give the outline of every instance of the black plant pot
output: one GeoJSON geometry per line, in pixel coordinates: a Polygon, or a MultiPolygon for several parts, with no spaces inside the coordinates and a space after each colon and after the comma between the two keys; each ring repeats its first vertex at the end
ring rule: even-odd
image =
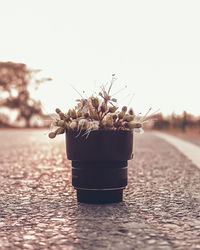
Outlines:
{"type": "Polygon", "coordinates": [[[117,130],[99,130],[97,131],[92,131],[87,138],[84,134],[84,130],[79,136],[77,131],[68,131],[66,134],[66,148],[68,159],[72,161],[72,184],[77,191],[77,198],[79,202],[92,203],[109,203],[122,201],[123,197],[123,190],[127,184],[127,160],[132,159],[133,141],[133,131],[117,130]]]}

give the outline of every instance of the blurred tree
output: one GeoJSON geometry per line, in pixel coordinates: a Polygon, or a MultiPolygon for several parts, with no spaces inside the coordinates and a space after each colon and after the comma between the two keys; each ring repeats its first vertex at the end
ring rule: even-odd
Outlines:
{"type": "Polygon", "coordinates": [[[177,119],[175,113],[173,112],[171,116],[171,120],[172,128],[176,128],[177,126],[177,119]]]}
{"type": "Polygon", "coordinates": [[[183,132],[184,132],[186,131],[187,121],[188,123],[187,118],[187,113],[188,112],[184,111],[182,117],[182,122],[181,127],[183,132]]]}
{"type": "Polygon", "coordinates": [[[37,79],[36,74],[41,70],[35,70],[29,69],[26,65],[22,63],[6,62],[0,62],[0,107],[6,107],[12,110],[13,109],[18,110],[18,115],[17,120],[24,119],[26,123],[26,127],[30,127],[30,120],[32,116],[37,114],[42,115],[41,103],[31,98],[30,93],[30,85],[36,89],[37,89],[39,85],[43,82],[50,81],[52,78],[47,78],[37,79]]]}
{"type": "Polygon", "coordinates": [[[200,119],[197,120],[198,128],[199,134],[200,132],[200,119]]]}
{"type": "Polygon", "coordinates": [[[9,118],[6,114],[0,113],[0,127],[10,127],[9,122],[9,118]]]}
{"type": "Polygon", "coordinates": [[[157,130],[165,129],[169,129],[170,127],[170,122],[168,120],[164,119],[162,114],[156,114],[158,115],[154,115],[155,120],[153,126],[154,129],[159,129],[157,130]]]}

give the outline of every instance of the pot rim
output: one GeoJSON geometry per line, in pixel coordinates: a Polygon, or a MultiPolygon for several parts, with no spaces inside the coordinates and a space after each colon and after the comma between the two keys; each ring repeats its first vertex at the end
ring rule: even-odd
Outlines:
{"type": "MultiPolygon", "coordinates": [[[[96,133],[129,133],[133,134],[133,130],[104,130],[100,129],[102,130],[91,130],[90,133],[93,133],[91,132],[96,133]]],[[[68,130],[68,132],[66,128],[66,134],[71,133],[77,133],[78,131],[78,133],[81,131],[75,130],[68,130]]],[[[84,132],[84,133],[88,130],[83,129],[82,128],[81,133],[84,132]]]]}

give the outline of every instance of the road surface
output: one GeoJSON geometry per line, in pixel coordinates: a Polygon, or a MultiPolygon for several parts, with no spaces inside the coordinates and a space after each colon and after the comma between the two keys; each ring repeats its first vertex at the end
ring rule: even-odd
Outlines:
{"type": "Polygon", "coordinates": [[[174,146],[196,165],[199,169],[200,167],[200,147],[189,141],[180,139],[179,138],[168,134],[156,132],[155,134],[161,138],[162,138],[174,146]]]}
{"type": "Polygon", "coordinates": [[[66,159],[64,135],[50,141],[42,130],[0,130],[0,249],[61,249],[74,250],[85,249],[89,250],[98,249],[157,249],[200,249],[200,170],[185,156],[172,145],[149,131],[134,138],[134,159],[129,162],[129,183],[124,193],[124,202],[116,204],[96,205],[79,204],[76,200],[75,192],[71,186],[71,177],[70,162],[66,159]]]}

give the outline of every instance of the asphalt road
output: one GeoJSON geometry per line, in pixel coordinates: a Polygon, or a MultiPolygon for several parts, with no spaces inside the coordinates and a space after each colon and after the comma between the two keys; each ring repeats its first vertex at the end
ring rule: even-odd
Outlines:
{"type": "Polygon", "coordinates": [[[71,177],[70,162],[66,159],[64,135],[52,141],[40,130],[0,130],[0,249],[65,249],[74,250],[85,249],[89,250],[98,249],[179,249],[200,249],[200,171],[196,166],[174,147],[162,139],[149,132],[134,138],[134,159],[129,162],[129,183],[124,195],[124,202],[116,204],[98,205],[77,204],[75,192],[71,186],[71,177]]]}

